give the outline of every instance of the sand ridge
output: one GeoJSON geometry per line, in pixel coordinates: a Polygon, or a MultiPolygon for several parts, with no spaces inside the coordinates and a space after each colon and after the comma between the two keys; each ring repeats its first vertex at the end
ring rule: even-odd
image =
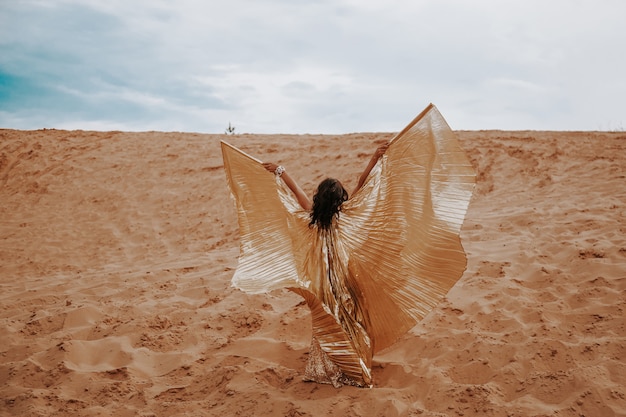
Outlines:
{"type": "Polygon", "coordinates": [[[358,133],[347,135],[211,135],[169,132],[98,132],[47,130],[30,131],[0,130],[0,383],[0,415],[51,416],[361,415],[366,416],[626,416],[626,232],[626,135],[620,132],[534,132],[473,131],[457,133],[477,171],[477,185],[461,235],[469,258],[466,273],[437,308],[398,343],[374,358],[374,389],[335,388],[301,381],[310,339],[310,321],[306,304],[287,291],[252,297],[231,288],[229,281],[237,264],[238,234],[236,215],[226,187],[219,144],[224,139],[261,160],[283,163],[309,194],[325,175],[340,178],[350,190],[377,144],[393,134],[358,133]]]}

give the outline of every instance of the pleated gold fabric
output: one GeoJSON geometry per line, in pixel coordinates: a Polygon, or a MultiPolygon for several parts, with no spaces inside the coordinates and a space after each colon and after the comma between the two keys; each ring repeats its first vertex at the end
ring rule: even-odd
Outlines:
{"type": "Polygon", "coordinates": [[[223,141],[222,148],[227,179],[237,207],[241,240],[239,264],[232,281],[235,287],[250,293],[260,293],[286,287],[303,296],[311,309],[314,337],[325,354],[355,385],[371,386],[371,356],[389,346],[427,314],[459,279],[466,267],[466,257],[458,235],[474,189],[475,173],[455,135],[432,103],[395,137],[368,177],[363,187],[345,203],[329,230],[309,226],[309,213],[303,210],[282,180],[266,171],[259,162],[223,141]]]}

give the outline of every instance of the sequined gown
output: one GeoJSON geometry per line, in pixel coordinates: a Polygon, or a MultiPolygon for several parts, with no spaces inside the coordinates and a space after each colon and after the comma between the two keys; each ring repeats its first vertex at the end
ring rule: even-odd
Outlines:
{"type": "Polygon", "coordinates": [[[309,226],[309,213],[303,210],[282,180],[267,172],[259,161],[224,142],[222,148],[227,180],[237,208],[240,232],[240,259],[232,281],[234,286],[249,293],[261,293],[285,287],[302,295],[312,312],[312,339],[305,379],[336,385],[372,386],[371,364],[373,355],[389,346],[418,322],[436,305],[461,276],[466,266],[466,257],[459,238],[459,233],[473,190],[475,178],[473,169],[452,131],[434,105],[430,105],[392,140],[390,146],[372,170],[362,188],[343,204],[329,231],[309,226]]]}

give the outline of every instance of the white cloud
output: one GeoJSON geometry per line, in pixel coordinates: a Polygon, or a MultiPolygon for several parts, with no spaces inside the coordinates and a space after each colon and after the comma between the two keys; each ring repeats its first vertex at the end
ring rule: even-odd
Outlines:
{"type": "Polygon", "coordinates": [[[42,122],[98,125],[101,117],[105,126],[117,124],[133,128],[222,132],[229,120],[242,132],[311,132],[384,131],[398,130],[429,102],[435,102],[455,129],[596,129],[609,121],[622,124],[621,102],[626,90],[623,75],[626,59],[620,52],[626,42],[626,30],[621,21],[626,12],[626,3],[616,0],[568,0],[509,2],[490,0],[394,0],[383,2],[370,0],[296,1],[278,0],[182,1],[151,0],[26,0],[0,3],[0,76],[8,81],[0,92],[0,126],[26,128],[42,122]],[[121,112],[114,103],[125,106],[121,112]]]}

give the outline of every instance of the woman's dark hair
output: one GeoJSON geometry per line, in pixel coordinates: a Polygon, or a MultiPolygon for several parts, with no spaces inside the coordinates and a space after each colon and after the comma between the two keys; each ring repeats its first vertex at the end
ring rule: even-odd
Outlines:
{"type": "Polygon", "coordinates": [[[313,205],[310,217],[310,226],[316,225],[323,229],[329,229],[332,223],[333,217],[339,212],[344,201],[348,200],[348,193],[339,181],[331,178],[327,178],[320,183],[313,198],[313,205]]]}

